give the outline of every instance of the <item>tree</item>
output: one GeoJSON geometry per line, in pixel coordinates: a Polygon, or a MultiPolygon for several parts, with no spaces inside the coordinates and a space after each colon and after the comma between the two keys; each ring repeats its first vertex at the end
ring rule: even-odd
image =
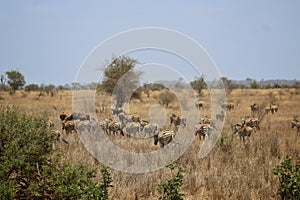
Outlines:
{"type": "Polygon", "coordinates": [[[36,84],[28,84],[30,85],[26,85],[24,89],[25,89],[26,92],[34,91],[38,91],[39,90],[39,86],[36,84]]]}
{"type": "Polygon", "coordinates": [[[221,79],[225,87],[226,94],[229,95],[232,91],[234,88],[234,83],[233,85],[232,81],[225,77],[221,77],[221,79]]]}
{"type": "Polygon", "coordinates": [[[134,71],[134,68],[139,62],[135,59],[125,56],[122,56],[118,57],[113,57],[111,61],[108,66],[104,72],[104,79],[102,82],[102,89],[111,95],[114,91],[116,95],[117,93],[117,99],[116,99],[118,107],[122,107],[123,104],[126,100],[127,95],[133,93],[135,88],[138,88],[139,82],[139,78],[141,74],[142,73],[134,71]],[[117,84],[118,84],[118,88],[115,88],[117,84]]]}
{"type": "Polygon", "coordinates": [[[251,82],[250,86],[252,89],[256,89],[260,88],[260,87],[259,83],[255,80],[251,82]]]}
{"type": "Polygon", "coordinates": [[[207,85],[205,81],[203,76],[200,77],[190,83],[192,88],[198,92],[199,96],[200,96],[203,89],[207,88],[207,85]]]}
{"type": "Polygon", "coordinates": [[[14,70],[6,72],[6,74],[8,78],[8,83],[12,89],[13,91],[13,93],[21,87],[23,87],[25,84],[26,83],[24,77],[19,71],[14,70]]]}
{"type": "Polygon", "coordinates": [[[175,97],[174,93],[173,93],[168,90],[164,90],[163,92],[162,90],[158,96],[158,99],[161,105],[165,105],[167,108],[171,102],[174,101],[175,97]]]}

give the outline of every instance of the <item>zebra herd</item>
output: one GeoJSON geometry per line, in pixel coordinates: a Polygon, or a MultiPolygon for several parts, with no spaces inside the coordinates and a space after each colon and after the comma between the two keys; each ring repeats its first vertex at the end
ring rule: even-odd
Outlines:
{"type": "Polygon", "coordinates": [[[117,114],[114,109],[113,113],[114,115],[114,119],[110,118],[107,118],[99,122],[102,129],[106,134],[111,135],[120,135],[128,137],[126,138],[135,137],[147,138],[154,137],[154,145],[160,144],[160,147],[163,147],[174,139],[176,131],[178,128],[178,126],[186,127],[186,118],[172,114],[169,115],[170,122],[171,128],[173,124],[173,130],[168,129],[164,129],[157,124],[141,118],[138,114],[128,114],[123,111],[118,113],[117,114]]]}
{"type": "MultiPolygon", "coordinates": [[[[154,138],[154,145],[160,144],[160,147],[163,147],[174,139],[179,126],[186,127],[186,118],[172,114],[169,115],[169,128],[161,128],[157,123],[150,122],[142,118],[137,114],[128,114],[120,109],[112,109],[113,118],[106,118],[97,122],[105,134],[118,136],[116,135],[124,136],[128,138],[134,137],[147,138],[154,138]]],[[[194,135],[199,137],[200,140],[207,139],[216,128],[215,123],[219,121],[223,121],[225,116],[224,110],[231,110],[235,107],[230,103],[220,105],[223,109],[220,113],[216,115],[214,120],[206,116],[200,119],[199,123],[196,124],[194,128],[194,135]]],[[[245,142],[245,137],[250,137],[252,133],[260,129],[260,119],[253,117],[245,117],[238,123],[231,125],[231,127],[233,134],[238,134],[241,142],[245,142]]],[[[75,120],[84,121],[94,120],[87,114],[75,113],[68,115],[63,113],[59,116],[62,122],[62,130],[65,130],[66,134],[69,134],[73,131],[75,131],[75,120]]],[[[277,105],[269,104],[271,105],[265,108],[265,115],[269,112],[273,114],[277,113],[278,109],[277,105]]],[[[298,134],[300,131],[300,123],[295,117],[291,124],[291,128],[296,128],[298,134]]],[[[259,108],[258,104],[255,103],[250,106],[251,112],[257,112],[259,108]]],[[[198,102],[197,107],[203,107],[203,102],[198,102]]]]}
{"type": "Polygon", "coordinates": [[[146,120],[141,118],[138,114],[128,114],[123,111],[117,112],[120,110],[112,110],[113,118],[106,118],[100,121],[90,117],[88,114],[74,113],[70,115],[64,114],[66,113],[61,113],[59,117],[62,123],[62,130],[65,130],[65,133],[68,135],[73,132],[76,132],[76,121],[86,121],[87,125],[92,123],[94,120],[98,124],[104,133],[108,135],[115,135],[126,136],[127,138],[136,137],[145,138],[149,138],[153,137],[155,145],[160,144],[160,147],[163,147],[169,143],[174,139],[178,126],[186,127],[186,118],[172,114],[169,115],[170,125],[171,128],[174,127],[173,130],[167,129],[162,129],[158,124],[150,122],[146,120]]]}

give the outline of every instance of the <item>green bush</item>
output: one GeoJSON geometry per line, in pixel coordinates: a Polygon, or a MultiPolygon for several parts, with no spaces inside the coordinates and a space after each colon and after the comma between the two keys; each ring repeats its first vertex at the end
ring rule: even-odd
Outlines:
{"type": "Polygon", "coordinates": [[[273,170],[273,173],[278,176],[279,180],[279,184],[278,193],[281,197],[281,199],[300,199],[300,158],[297,159],[295,164],[292,163],[292,158],[287,156],[285,160],[279,165],[275,166],[273,170]]]}
{"type": "Polygon", "coordinates": [[[0,106],[0,199],[104,199],[108,199],[108,187],[111,187],[111,179],[110,175],[104,166],[101,171],[103,178],[103,184],[97,184],[95,178],[97,174],[97,170],[80,164],[75,166],[62,161],[58,154],[52,154],[52,144],[54,137],[47,123],[48,119],[44,117],[33,116],[29,116],[23,113],[17,107],[10,107],[0,106]]]}
{"type": "Polygon", "coordinates": [[[167,166],[172,172],[176,169],[177,169],[177,173],[175,174],[173,178],[170,179],[165,183],[158,185],[159,189],[162,190],[162,196],[158,199],[165,200],[183,200],[183,198],[184,194],[179,192],[180,187],[183,185],[183,174],[185,171],[185,170],[180,164],[176,163],[172,163],[167,166]]]}
{"type": "Polygon", "coordinates": [[[109,172],[108,172],[106,167],[102,167],[101,172],[103,181],[100,185],[100,200],[108,200],[109,198],[109,196],[108,191],[109,187],[114,187],[111,185],[112,179],[112,178],[109,172]]]}

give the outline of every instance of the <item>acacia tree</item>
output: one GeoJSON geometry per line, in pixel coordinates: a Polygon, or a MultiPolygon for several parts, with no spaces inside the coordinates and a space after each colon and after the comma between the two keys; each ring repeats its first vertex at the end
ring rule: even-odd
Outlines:
{"type": "Polygon", "coordinates": [[[231,80],[225,77],[221,77],[221,81],[223,82],[227,96],[228,95],[232,92],[233,88],[234,90],[234,85],[231,80]]]}
{"type": "Polygon", "coordinates": [[[203,89],[207,88],[207,85],[205,81],[203,76],[200,77],[196,79],[190,83],[192,88],[197,91],[199,96],[200,96],[203,89]]]}
{"type": "Polygon", "coordinates": [[[118,108],[119,107],[121,107],[126,100],[125,98],[126,98],[128,94],[135,94],[131,96],[138,97],[141,95],[133,93],[135,88],[138,88],[139,82],[139,78],[141,74],[140,72],[134,71],[134,67],[139,63],[136,59],[131,58],[127,56],[121,56],[119,57],[113,57],[111,61],[108,66],[104,72],[104,79],[102,82],[102,89],[106,92],[110,94],[114,94],[113,93],[117,94],[117,99],[116,99],[118,108]],[[118,86],[116,89],[118,91],[115,91],[115,87],[117,84],[118,86]]]}
{"type": "Polygon", "coordinates": [[[39,90],[39,86],[37,84],[31,83],[33,84],[26,85],[24,89],[25,89],[25,91],[29,93],[31,91],[38,91],[39,90]]]}
{"type": "Polygon", "coordinates": [[[20,72],[15,70],[12,70],[7,72],[6,73],[8,80],[7,82],[12,89],[13,91],[13,93],[21,87],[22,87],[26,84],[24,76],[20,72]]]}

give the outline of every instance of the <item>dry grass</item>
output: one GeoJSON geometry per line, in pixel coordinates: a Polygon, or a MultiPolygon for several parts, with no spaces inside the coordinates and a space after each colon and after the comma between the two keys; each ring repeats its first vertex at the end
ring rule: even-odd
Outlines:
{"type": "MultiPolygon", "coordinates": [[[[182,189],[185,194],[185,199],[278,199],[276,193],[278,181],[272,172],[273,167],[281,162],[287,154],[295,158],[300,156],[300,137],[290,127],[289,123],[296,114],[300,119],[300,96],[292,89],[278,89],[262,90],[240,89],[234,91],[227,97],[227,101],[235,103],[235,110],[227,112],[225,125],[222,132],[223,142],[219,142],[205,158],[199,160],[198,152],[202,143],[197,136],[187,151],[178,160],[187,169],[184,179],[184,185],[182,189]],[[265,115],[261,123],[261,130],[255,133],[242,145],[236,135],[231,142],[231,124],[240,122],[242,117],[251,115],[250,106],[255,102],[259,104],[273,97],[279,105],[279,113],[265,115]]],[[[171,175],[168,169],[165,168],[154,172],[145,174],[132,174],[110,169],[113,179],[114,186],[110,191],[111,199],[157,199],[159,195],[156,185],[167,180],[171,175]]],[[[47,115],[60,130],[59,114],[63,111],[70,114],[72,110],[72,95],[71,91],[58,92],[54,97],[46,96],[37,99],[37,93],[24,94],[18,91],[14,96],[7,93],[1,94],[0,104],[17,105],[29,113],[41,113],[47,115]]],[[[70,145],[56,144],[63,149],[65,159],[74,162],[84,162],[96,166],[102,165],[89,154],[75,134],[64,137],[69,141],[70,145]]],[[[153,144],[152,138],[146,139],[142,141],[109,136],[113,142],[123,148],[137,152],[151,151],[157,149],[153,144]]],[[[149,99],[143,96],[143,101],[135,100],[131,101],[129,105],[131,113],[139,113],[144,119],[149,119],[149,110],[158,104],[157,96],[159,92],[152,92],[149,99]]],[[[99,111],[97,115],[99,120],[110,116],[110,97],[103,95],[96,95],[96,106],[99,111]]],[[[166,109],[166,113],[180,114],[178,102],[174,102],[166,109]]],[[[210,98],[206,90],[203,96],[198,99],[209,104],[210,98]]],[[[200,111],[201,116],[210,115],[210,108],[206,107],[200,111]]]]}

